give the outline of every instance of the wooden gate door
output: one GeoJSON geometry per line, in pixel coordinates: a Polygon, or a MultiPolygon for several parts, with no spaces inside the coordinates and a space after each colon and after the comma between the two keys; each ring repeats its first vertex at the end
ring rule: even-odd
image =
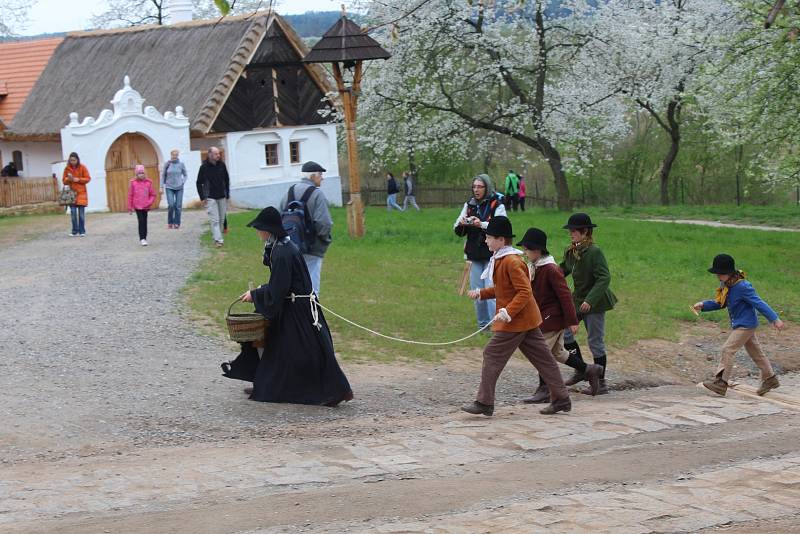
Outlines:
{"type": "Polygon", "coordinates": [[[129,183],[134,177],[134,167],[138,164],[144,165],[147,176],[151,181],[158,194],[153,207],[157,207],[161,199],[159,166],[156,152],[152,145],[146,138],[139,134],[124,134],[113,143],[106,157],[106,181],[108,208],[113,212],[122,212],[127,211],[127,203],[129,183]]]}

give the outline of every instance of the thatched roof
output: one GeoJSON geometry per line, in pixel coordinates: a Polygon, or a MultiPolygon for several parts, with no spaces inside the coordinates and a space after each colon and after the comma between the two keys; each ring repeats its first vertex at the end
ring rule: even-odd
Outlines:
{"type": "MultiPolygon", "coordinates": [[[[145,26],[114,30],[70,33],[57,49],[22,108],[8,127],[6,135],[24,137],[56,135],[68,121],[70,112],[76,112],[81,116],[97,116],[101,110],[110,107],[109,101],[121,85],[124,76],[129,75],[133,86],[146,98],[145,104],[155,106],[161,113],[182,105],[193,133],[208,134],[234,86],[272,24],[286,29],[289,25],[276,14],[267,14],[226,18],[219,21],[197,21],[165,26],[145,26]]],[[[324,72],[314,68],[312,78],[324,92],[329,90],[324,72]]],[[[300,49],[306,50],[300,38],[290,28],[283,33],[300,49]]]]}
{"type": "Polygon", "coordinates": [[[303,60],[308,63],[322,63],[377,59],[386,59],[390,57],[389,53],[381,47],[379,43],[364,33],[359,26],[343,15],[323,36],[321,40],[313,46],[310,53],[303,60]]]}

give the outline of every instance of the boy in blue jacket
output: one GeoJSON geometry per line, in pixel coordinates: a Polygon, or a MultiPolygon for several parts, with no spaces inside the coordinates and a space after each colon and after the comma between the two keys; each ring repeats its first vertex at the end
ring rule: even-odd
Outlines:
{"type": "Polygon", "coordinates": [[[756,394],[763,395],[772,389],[779,387],[779,382],[768,359],[762,350],[756,336],[758,321],[756,311],[760,312],[779,332],[785,326],[776,313],[758,295],[750,282],[745,279],[745,272],[735,269],[735,261],[730,255],[720,254],[714,258],[712,267],[708,271],[717,275],[720,285],[716,292],[715,299],[698,302],[692,307],[697,311],[711,311],[727,308],[731,323],[732,330],[722,349],[720,364],[714,379],[702,382],[706,388],[722,396],[726,394],[736,352],[743,346],[760,370],[762,383],[756,394]]]}

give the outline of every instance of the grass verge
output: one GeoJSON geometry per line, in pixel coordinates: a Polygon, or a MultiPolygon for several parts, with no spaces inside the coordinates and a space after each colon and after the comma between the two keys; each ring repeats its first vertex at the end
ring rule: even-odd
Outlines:
{"type": "MultiPolygon", "coordinates": [[[[746,272],[763,298],[786,320],[800,319],[800,286],[796,283],[800,262],[800,250],[795,245],[796,236],[787,233],[711,228],[616,219],[592,213],[598,226],[595,239],[607,255],[613,278],[612,288],[619,298],[617,308],[607,314],[607,343],[620,348],[642,339],[676,340],[682,326],[697,320],[688,309],[691,303],[713,296],[717,280],[706,271],[715,253],[728,252],[746,272]]],[[[335,224],[334,241],[326,256],[322,276],[322,302],[336,312],[374,330],[394,336],[423,341],[455,340],[475,330],[475,317],[471,300],[457,295],[457,287],[463,264],[461,240],[451,232],[458,209],[426,209],[419,213],[389,213],[379,208],[366,209],[367,235],[362,241],[347,237],[344,209],[332,209],[335,224]]],[[[224,317],[228,304],[246,289],[249,281],[264,283],[270,273],[261,263],[261,244],[253,230],[245,227],[254,212],[231,213],[225,249],[213,249],[194,276],[187,282],[186,295],[193,313],[211,322],[224,336],[224,317]]],[[[487,339],[481,335],[455,346],[443,349],[402,344],[377,338],[329,316],[338,351],[342,358],[384,361],[399,359],[435,361],[450,352],[483,345],[487,339]]],[[[568,243],[566,231],[561,228],[568,215],[557,211],[536,209],[510,215],[518,238],[530,225],[544,229],[549,235],[549,248],[558,258],[568,243]]],[[[728,320],[725,311],[702,316],[724,325],[728,320]]],[[[208,234],[203,243],[212,246],[208,234]]]]}

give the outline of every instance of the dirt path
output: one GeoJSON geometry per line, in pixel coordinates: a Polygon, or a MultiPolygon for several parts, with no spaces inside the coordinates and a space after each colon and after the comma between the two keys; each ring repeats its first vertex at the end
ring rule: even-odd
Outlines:
{"type": "MultiPolygon", "coordinates": [[[[163,214],[153,214],[149,247],[138,246],[134,221],[125,215],[89,216],[87,238],[69,238],[62,230],[9,246],[0,257],[0,352],[6,365],[0,377],[0,408],[0,532],[392,532],[585,532],[643,532],[688,531],[734,525],[793,526],[800,493],[800,412],[787,405],[746,397],[713,398],[691,385],[706,373],[724,335],[714,324],[702,323],[678,343],[643,342],[616,356],[616,385],[677,384],[645,390],[630,390],[595,399],[575,395],[573,412],[548,419],[521,402],[534,380],[526,363],[514,360],[499,384],[497,415],[491,419],[471,417],[456,409],[476,388],[480,351],[472,351],[440,364],[346,364],[357,400],[337,409],[252,403],[241,393],[241,383],[219,378],[219,362],[230,355],[224,340],[202,336],[178,313],[180,288],[200,260],[204,214],[190,211],[179,233],[157,224],[163,214]]],[[[785,370],[798,367],[797,329],[781,336],[765,335],[764,343],[785,370]]],[[[800,376],[784,375],[780,393],[800,398],[800,376]]],[[[738,360],[740,377],[752,370],[745,358],[738,360]]]]}
{"type": "Polygon", "coordinates": [[[697,225],[720,228],[744,229],[753,230],[787,232],[800,232],[800,229],[762,225],[752,225],[736,223],[725,223],[718,221],[687,219],[673,219],[651,218],[645,219],[633,219],[642,222],[655,222],[679,224],[697,225]]]}

